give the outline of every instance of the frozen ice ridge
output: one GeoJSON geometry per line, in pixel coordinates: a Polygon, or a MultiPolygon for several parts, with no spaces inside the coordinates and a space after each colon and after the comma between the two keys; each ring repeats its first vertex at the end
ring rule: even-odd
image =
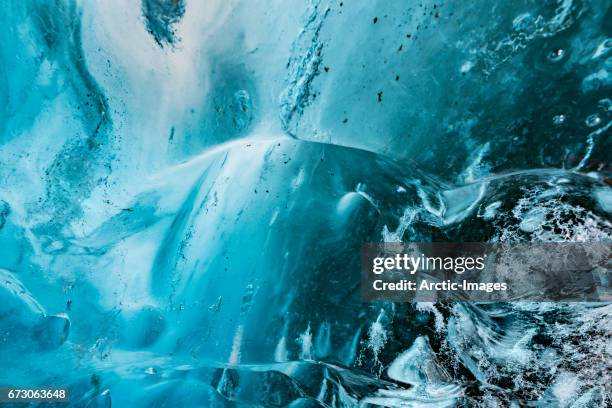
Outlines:
{"type": "Polygon", "coordinates": [[[599,0],[437,2],[433,1],[225,1],[143,0],[139,1],[11,0],[4,3],[0,40],[0,387],[69,387],[72,407],[396,407],[511,406],[597,407],[611,405],[611,304],[561,303],[361,303],[358,250],[363,242],[469,242],[612,241],[610,152],[612,31],[610,2],[599,0]]]}

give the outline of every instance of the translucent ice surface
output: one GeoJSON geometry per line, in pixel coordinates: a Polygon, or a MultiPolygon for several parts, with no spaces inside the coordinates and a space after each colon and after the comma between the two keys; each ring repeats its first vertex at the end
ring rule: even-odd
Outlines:
{"type": "Polygon", "coordinates": [[[115,0],[7,0],[0,17],[0,387],[68,387],[72,407],[396,407],[511,406],[598,407],[612,404],[611,309],[610,303],[362,303],[360,296],[360,246],[366,242],[611,242],[612,7],[604,0],[351,1],[115,0]]]}

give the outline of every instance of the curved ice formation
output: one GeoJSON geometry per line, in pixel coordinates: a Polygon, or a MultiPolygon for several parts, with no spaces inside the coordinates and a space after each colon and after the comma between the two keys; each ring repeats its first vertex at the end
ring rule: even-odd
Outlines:
{"type": "Polygon", "coordinates": [[[359,296],[359,249],[362,242],[461,241],[491,242],[612,241],[610,209],[611,43],[610,8],[605,1],[478,1],[473,4],[420,1],[207,2],[146,0],[120,4],[114,1],[8,1],[0,18],[0,301],[0,385],[70,387],[72,406],[211,406],[365,407],[524,406],[592,407],[610,405],[610,305],[605,303],[363,304],[359,296]]]}

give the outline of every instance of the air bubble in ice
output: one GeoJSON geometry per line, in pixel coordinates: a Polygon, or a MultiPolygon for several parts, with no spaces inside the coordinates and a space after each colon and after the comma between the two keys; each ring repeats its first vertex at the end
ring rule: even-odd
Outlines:
{"type": "Polygon", "coordinates": [[[565,50],[561,48],[557,48],[549,51],[547,55],[547,59],[552,62],[557,62],[563,59],[563,58],[565,54],[565,50]]]}
{"type": "Polygon", "coordinates": [[[563,114],[558,114],[560,115],[555,115],[552,120],[553,124],[556,126],[560,126],[564,124],[566,120],[566,116],[563,114]]]}
{"type": "Polygon", "coordinates": [[[586,118],[585,123],[588,127],[593,127],[597,126],[601,124],[601,118],[596,114],[592,114],[586,118]]]}

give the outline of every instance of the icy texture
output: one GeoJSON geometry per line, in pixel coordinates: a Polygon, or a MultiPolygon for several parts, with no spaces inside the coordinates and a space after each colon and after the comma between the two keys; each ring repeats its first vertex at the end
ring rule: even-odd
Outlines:
{"type": "Polygon", "coordinates": [[[70,386],[74,407],[253,406],[324,407],[381,406],[526,406],[596,407],[611,404],[611,312],[609,304],[364,304],[359,299],[359,247],[365,241],[612,241],[610,170],[612,10],[606,1],[489,1],[441,3],[426,1],[264,2],[144,0],[140,1],[14,1],[4,4],[0,44],[0,386],[70,386]]]}

